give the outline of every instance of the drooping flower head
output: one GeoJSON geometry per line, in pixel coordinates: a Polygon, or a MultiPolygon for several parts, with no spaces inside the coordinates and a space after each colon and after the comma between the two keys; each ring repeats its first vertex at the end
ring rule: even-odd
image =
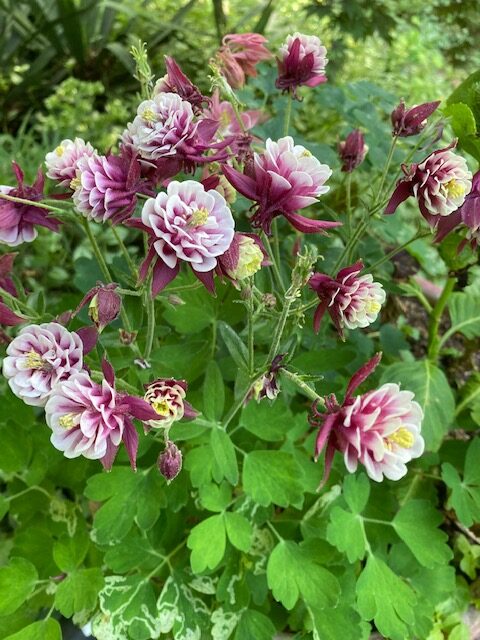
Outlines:
{"type": "Polygon", "coordinates": [[[480,243],[480,170],[472,177],[472,187],[470,192],[466,197],[462,205],[454,212],[448,216],[440,218],[436,228],[435,242],[440,242],[453,230],[461,224],[461,228],[466,228],[466,238],[460,242],[458,249],[460,252],[468,242],[474,251],[480,243]]]}
{"type": "Polygon", "coordinates": [[[165,450],[160,455],[157,462],[158,469],[167,481],[167,485],[179,474],[182,468],[182,453],[175,443],[171,441],[166,442],[165,450]]]}
{"type": "MultiPolygon", "coordinates": [[[[4,290],[11,295],[18,298],[18,293],[15,285],[11,277],[14,260],[18,253],[8,253],[0,256],[0,288],[4,290]]],[[[1,290],[0,292],[0,325],[9,326],[15,326],[25,321],[23,318],[11,310],[9,306],[2,301],[1,290]]]]}
{"type": "Polygon", "coordinates": [[[136,193],[139,187],[140,177],[140,166],[136,157],[127,151],[118,156],[113,155],[101,156],[95,153],[90,156],[84,156],[78,160],[76,176],[72,183],[75,188],[73,200],[77,209],[87,218],[99,222],[110,221],[115,224],[121,222],[130,216],[136,205],[137,199],[136,193]]]}
{"type": "Polygon", "coordinates": [[[221,73],[224,75],[228,83],[235,89],[240,88],[244,85],[246,77],[255,77],[257,74],[256,65],[260,62],[268,59],[272,56],[270,52],[265,46],[267,39],[263,36],[256,33],[245,33],[243,34],[229,34],[225,35],[222,41],[222,46],[217,55],[217,59],[221,73]]]}
{"type": "Polygon", "coordinates": [[[84,156],[93,156],[96,151],[89,142],[85,143],[84,139],[76,137],[73,141],[69,139],[62,140],[58,146],[52,151],[48,153],[45,158],[45,164],[47,169],[46,176],[52,179],[58,181],[59,186],[70,187],[70,184],[76,176],[77,165],[80,158],[84,156]]]}
{"type": "Polygon", "coordinates": [[[115,283],[104,284],[99,282],[83,298],[75,311],[75,315],[87,304],[89,304],[88,315],[100,333],[106,326],[115,320],[119,316],[121,308],[121,298],[117,291],[119,285],[115,283]]]}
{"type": "Polygon", "coordinates": [[[133,422],[133,417],[143,422],[157,416],[146,400],[115,391],[115,377],[111,365],[104,360],[102,366],[104,378],[101,384],[94,382],[87,372],[76,373],[67,380],[56,385],[45,407],[47,425],[52,429],[51,443],[68,458],[83,456],[89,459],[99,459],[106,469],[110,470],[121,441],[125,444],[132,468],[136,469],[136,457],[138,445],[138,435],[133,422]]]}
{"type": "Polygon", "coordinates": [[[255,234],[235,233],[233,240],[228,250],[222,255],[218,259],[217,271],[219,275],[223,275],[235,282],[240,281],[252,276],[264,266],[271,265],[267,253],[260,238],[255,234]]]}
{"type": "Polygon", "coordinates": [[[412,392],[400,389],[397,384],[389,383],[383,385],[378,389],[357,396],[353,395],[357,388],[373,371],[381,360],[381,354],[377,354],[356,373],[350,380],[343,403],[340,405],[334,395],[325,398],[325,413],[320,413],[317,402],[313,404],[310,419],[311,425],[319,429],[315,447],[315,459],[325,448],[325,470],[321,487],[328,479],[335,451],[339,451],[343,455],[346,468],[351,473],[355,472],[359,462],[364,466],[369,477],[379,483],[384,477],[393,480],[400,480],[407,472],[406,462],[421,456],[424,450],[424,441],[421,435],[422,409],[415,400],[412,392]]]}
{"type": "Polygon", "coordinates": [[[336,278],[317,272],[310,278],[309,285],[317,294],[320,301],[314,315],[314,330],[318,333],[321,321],[326,311],[328,311],[339,334],[343,338],[345,328],[352,329],[367,327],[375,321],[386,298],[385,291],[380,283],[374,282],[371,274],[359,275],[363,267],[363,263],[359,261],[339,271],[336,278]]]}
{"type": "MultiPolygon", "coordinates": [[[[26,242],[31,242],[39,235],[35,226],[43,226],[52,231],[58,231],[61,222],[50,215],[48,210],[34,205],[16,202],[0,198],[0,243],[14,247],[26,242]]],[[[23,172],[17,163],[12,162],[13,170],[17,180],[17,187],[0,185],[0,194],[3,194],[36,202],[41,201],[44,197],[44,177],[40,168],[34,182],[31,186],[25,185],[23,172]]]]}
{"type": "Polygon", "coordinates": [[[178,64],[173,57],[165,56],[165,61],[167,72],[165,76],[157,81],[153,91],[154,95],[162,93],[175,93],[179,95],[181,99],[190,103],[195,113],[200,113],[205,105],[209,105],[210,99],[202,94],[197,86],[193,84],[183,72],[178,64]]]}
{"type": "Polygon", "coordinates": [[[266,140],[266,151],[261,154],[254,153],[253,168],[247,168],[248,174],[244,174],[226,165],[222,169],[224,174],[237,191],[257,204],[257,210],[251,218],[252,227],[263,229],[268,235],[271,230],[271,222],[277,216],[283,214],[296,229],[305,233],[313,233],[337,226],[341,223],[309,219],[297,214],[297,211],[317,202],[318,197],[330,189],[325,184],[332,172],[328,166],[320,163],[305,147],[295,144],[292,137],[288,136],[275,142],[270,139],[266,140]]]}
{"type": "Polygon", "coordinates": [[[421,213],[431,227],[435,229],[440,221],[441,217],[449,216],[463,204],[472,186],[472,175],[464,158],[454,153],[451,149],[455,146],[455,142],[445,148],[435,151],[418,164],[412,164],[408,170],[404,168],[406,177],[400,180],[385,210],[385,214],[393,214],[401,203],[412,195],[417,199],[421,213]]]}
{"type": "Polygon", "coordinates": [[[35,406],[45,406],[56,384],[67,379],[75,373],[82,371],[83,367],[83,342],[77,333],[68,331],[64,326],[54,322],[37,325],[29,325],[23,328],[6,349],[7,355],[3,361],[3,374],[7,379],[12,392],[27,404],[35,406]]]}
{"type": "Polygon", "coordinates": [[[441,101],[430,102],[408,108],[402,100],[396,108],[391,112],[392,131],[392,135],[400,137],[407,137],[416,135],[422,131],[426,126],[428,117],[436,110],[441,101]]]}
{"type": "Polygon", "coordinates": [[[210,291],[214,291],[213,276],[218,257],[227,251],[233,239],[234,233],[234,219],[225,199],[215,189],[205,190],[202,183],[191,180],[181,182],[175,181],[170,182],[166,192],[159,193],[156,198],[150,198],[145,202],[140,220],[132,218],[127,223],[148,233],[149,250],[140,270],[141,280],[146,277],[150,264],[154,262],[153,269],[152,296],[156,295],[178,274],[181,262],[187,262],[191,267],[194,274],[210,291]]]}
{"type": "Polygon", "coordinates": [[[288,36],[285,43],[281,46],[277,60],[278,68],[278,75],[275,86],[283,91],[290,91],[295,97],[298,86],[305,86],[314,87],[326,81],[325,68],[328,62],[326,49],[317,36],[308,36],[297,32],[288,36]]]}
{"type": "Polygon", "coordinates": [[[144,399],[148,402],[158,415],[158,419],[148,421],[148,425],[153,428],[158,428],[169,429],[173,423],[183,418],[194,419],[199,413],[185,400],[188,387],[185,380],[181,380],[160,378],[144,386],[146,390],[144,399]]]}
{"type": "Polygon", "coordinates": [[[345,140],[340,142],[338,146],[338,152],[342,165],[341,170],[344,172],[350,173],[362,163],[368,151],[368,147],[365,143],[363,135],[360,130],[356,129],[349,134],[345,140]]]}

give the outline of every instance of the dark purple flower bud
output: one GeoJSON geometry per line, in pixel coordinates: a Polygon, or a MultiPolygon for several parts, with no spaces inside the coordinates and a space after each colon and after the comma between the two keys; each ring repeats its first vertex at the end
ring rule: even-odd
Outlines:
{"type": "Polygon", "coordinates": [[[129,332],[124,329],[120,329],[119,331],[119,335],[120,341],[123,345],[128,345],[132,344],[135,340],[137,335],[136,331],[129,332]]]}
{"type": "Polygon", "coordinates": [[[119,316],[121,307],[121,296],[115,291],[119,286],[115,283],[104,285],[98,282],[97,285],[86,294],[73,314],[75,315],[89,302],[88,314],[100,333],[109,323],[114,321],[119,316]]]}
{"type": "Polygon", "coordinates": [[[157,463],[159,470],[169,484],[180,472],[182,467],[182,454],[179,448],[172,441],[168,441],[165,450],[159,456],[157,463]]]}
{"type": "Polygon", "coordinates": [[[408,137],[420,133],[426,125],[428,117],[436,110],[440,103],[440,101],[431,102],[412,107],[408,109],[402,99],[399,105],[395,108],[391,114],[391,120],[393,128],[392,134],[401,137],[408,137]]]}
{"type": "Polygon", "coordinates": [[[365,143],[363,135],[357,128],[349,134],[345,140],[340,142],[338,146],[338,153],[342,164],[341,171],[349,173],[351,172],[362,163],[368,151],[368,147],[365,143]]]}
{"type": "Polygon", "coordinates": [[[196,85],[195,86],[183,72],[173,57],[165,56],[165,60],[167,73],[164,77],[158,80],[154,88],[154,95],[162,92],[167,93],[176,93],[184,100],[190,103],[196,113],[200,113],[203,109],[203,105],[209,105],[210,99],[202,94],[196,85]]]}
{"type": "Polygon", "coordinates": [[[264,398],[268,398],[270,400],[274,400],[277,396],[280,390],[277,380],[278,374],[282,367],[282,362],[287,354],[278,354],[273,360],[268,371],[253,384],[245,400],[246,405],[251,399],[255,399],[258,402],[264,398]]]}

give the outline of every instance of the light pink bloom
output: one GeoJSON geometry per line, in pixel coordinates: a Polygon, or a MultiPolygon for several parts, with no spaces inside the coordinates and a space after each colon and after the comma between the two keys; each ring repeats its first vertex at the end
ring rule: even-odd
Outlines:
{"type": "Polygon", "coordinates": [[[3,362],[3,374],[7,379],[12,392],[27,404],[35,406],[44,406],[57,383],[64,380],[83,369],[83,342],[77,333],[68,331],[60,324],[53,322],[39,325],[29,325],[23,328],[8,346],[6,351],[7,355],[3,362]]]}
{"type": "MultiPolygon", "coordinates": [[[[42,226],[54,231],[58,231],[61,222],[50,215],[49,211],[31,204],[16,202],[0,198],[0,244],[5,244],[12,247],[17,246],[25,242],[31,242],[39,235],[35,226],[42,226]]],[[[40,168],[34,182],[31,186],[24,183],[24,176],[23,172],[17,163],[13,162],[12,164],[17,183],[16,187],[0,185],[0,193],[11,196],[35,202],[44,199],[44,177],[40,168]]]]}
{"type": "Polygon", "coordinates": [[[218,90],[215,90],[212,96],[211,103],[209,109],[204,112],[207,117],[219,123],[217,134],[224,137],[240,135],[256,126],[259,122],[263,121],[265,117],[261,110],[251,110],[241,112],[240,117],[243,123],[243,130],[241,127],[232,104],[228,101],[221,101],[218,90]]]}
{"type": "Polygon", "coordinates": [[[269,59],[271,55],[270,51],[265,47],[267,40],[264,36],[254,33],[245,33],[243,34],[229,34],[225,35],[222,41],[223,45],[217,55],[217,59],[222,73],[233,88],[240,88],[244,85],[246,76],[255,77],[257,74],[256,65],[261,61],[269,59]]]}
{"type": "Polygon", "coordinates": [[[74,141],[68,139],[62,140],[58,146],[52,151],[48,153],[45,158],[45,163],[47,170],[46,175],[50,178],[57,181],[60,186],[69,187],[72,180],[75,179],[78,160],[84,156],[92,156],[96,151],[89,142],[85,143],[84,139],[76,137],[74,141]]]}
{"type": "Polygon", "coordinates": [[[326,483],[336,449],[343,455],[346,468],[351,473],[355,472],[359,462],[363,464],[369,477],[379,483],[384,477],[397,481],[407,473],[406,463],[421,456],[424,450],[424,441],[421,435],[422,410],[419,404],[414,401],[414,394],[409,391],[402,391],[397,384],[384,384],[379,389],[357,396],[352,395],[356,389],[378,365],[382,354],[377,354],[353,376],[348,386],[344,401],[340,406],[333,395],[326,398],[326,413],[320,413],[317,402],[313,405],[310,423],[319,429],[315,450],[315,458],[326,448],[324,478],[322,484],[326,483]]]}
{"type": "Polygon", "coordinates": [[[180,420],[184,417],[191,419],[196,417],[199,413],[185,400],[188,387],[186,381],[182,380],[168,379],[161,378],[145,386],[146,392],[144,398],[153,408],[158,415],[160,419],[148,421],[149,427],[169,429],[173,423],[180,420]]]}
{"type": "Polygon", "coordinates": [[[149,234],[149,250],[146,258],[140,269],[140,277],[144,279],[154,259],[152,290],[154,297],[161,290],[177,275],[182,261],[190,265],[195,275],[210,291],[214,291],[213,273],[217,263],[217,258],[229,248],[234,236],[234,219],[225,199],[214,189],[206,191],[202,183],[191,180],[181,182],[175,181],[170,182],[166,192],[159,193],[156,198],[150,198],[145,202],[142,212],[141,221],[133,218],[129,220],[129,225],[140,228],[149,234]]]}
{"type": "Polygon", "coordinates": [[[272,221],[276,216],[283,214],[296,229],[305,233],[312,233],[338,226],[342,223],[308,219],[295,213],[295,212],[317,202],[318,197],[328,192],[329,188],[325,183],[331,175],[332,171],[327,165],[321,164],[303,145],[295,145],[293,138],[288,136],[275,142],[270,139],[266,140],[266,149],[264,154],[254,154],[254,166],[244,174],[226,165],[221,170],[234,187],[244,196],[257,203],[258,207],[251,219],[252,226],[263,229],[269,235],[272,221]]]}
{"type": "Polygon", "coordinates": [[[78,160],[76,177],[72,183],[75,188],[73,199],[76,208],[87,218],[99,222],[104,222],[111,220],[114,224],[121,222],[130,216],[135,207],[137,200],[136,193],[139,187],[140,175],[140,166],[135,156],[125,152],[122,156],[100,156],[96,153],[91,156],[84,156],[78,160]]]}
{"type": "Polygon", "coordinates": [[[452,214],[463,204],[472,187],[472,175],[464,158],[456,154],[451,149],[457,144],[454,143],[443,149],[435,151],[418,164],[412,164],[408,170],[404,169],[406,177],[399,182],[385,210],[385,214],[392,214],[402,202],[412,195],[417,198],[421,214],[435,230],[441,218],[452,214]]]}
{"type": "Polygon", "coordinates": [[[303,85],[313,87],[326,82],[325,69],[328,62],[326,57],[327,51],[317,36],[308,36],[297,32],[288,36],[285,43],[281,46],[277,60],[278,66],[278,76],[276,82],[276,87],[284,91],[290,91],[295,95],[298,87],[303,85]]]}
{"type": "Polygon", "coordinates": [[[314,315],[314,331],[318,332],[324,313],[328,311],[339,333],[343,338],[343,329],[365,328],[376,320],[379,312],[386,299],[385,291],[380,283],[374,282],[372,274],[359,275],[364,264],[360,261],[339,271],[336,278],[316,272],[309,280],[309,285],[317,294],[320,300],[314,315]]]}
{"type": "Polygon", "coordinates": [[[105,468],[111,468],[120,443],[124,441],[132,467],[136,469],[136,456],[138,445],[138,434],[131,419],[147,420],[155,416],[155,412],[145,400],[116,391],[113,369],[104,361],[102,366],[105,378],[100,385],[92,381],[88,373],[83,372],[72,375],[68,380],[56,385],[45,407],[47,425],[52,429],[51,443],[68,458],[83,456],[90,459],[100,459],[105,468]]]}

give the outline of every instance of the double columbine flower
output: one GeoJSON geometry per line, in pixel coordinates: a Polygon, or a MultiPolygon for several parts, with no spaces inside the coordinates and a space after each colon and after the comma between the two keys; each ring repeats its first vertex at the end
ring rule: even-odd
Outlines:
{"type": "MultiPolygon", "coordinates": [[[[0,198],[0,242],[12,247],[17,246],[25,242],[32,242],[38,235],[36,227],[41,226],[45,227],[52,231],[58,231],[61,222],[50,215],[48,210],[29,204],[11,201],[0,198]]],[[[24,184],[24,173],[16,162],[12,162],[13,170],[17,180],[17,187],[0,185],[0,193],[10,196],[24,199],[35,202],[43,200],[44,177],[40,169],[32,186],[24,184]]]]}
{"type": "Polygon", "coordinates": [[[68,331],[60,324],[53,322],[36,325],[30,325],[23,328],[16,337],[8,346],[6,351],[7,355],[3,361],[3,374],[7,379],[12,392],[27,404],[35,406],[44,406],[51,394],[54,387],[58,383],[83,370],[83,342],[77,333],[68,331]]]}
{"type": "Polygon", "coordinates": [[[411,196],[416,197],[421,213],[431,227],[436,229],[442,217],[450,216],[454,212],[463,204],[472,186],[472,175],[467,166],[465,159],[452,151],[456,143],[452,143],[448,147],[435,151],[418,164],[412,164],[408,170],[404,168],[406,177],[399,182],[385,210],[385,214],[393,214],[401,203],[411,196]]]}
{"type": "Polygon", "coordinates": [[[271,265],[267,253],[259,237],[255,234],[235,233],[233,240],[229,248],[223,255],[219,257],[217,267],[217,273],[227,277],[235,283],[252,276],[264,266],[271,265]]]}
{"type": "Polygon", "coordinates": [[[185,101],[190,103],[195,113],[199,113],[203,110],[203,105],[209,105],[210,99],[202,94],[196,85],[195,86],[183,72],[177,62],[171,57],[165,55],[165,62],[167,74],[156,82],[153,92],[156,95],[162,93],[176,93],[185,101]]]}
{"type": "Polygon", "coordinates": [[[103,360],[102,367],[105,378],[100,385],[93,381],[87,372],[73,374],[65,381],[55,387],[45,407],[47,425],[52,429],[51,443],[68,458],[83,456],[89,459],[99,459],[106,469],[110,470],[121,442],[125,444],[132,468],[136,469],[136,458],[138,446],[138,434],[133,423],[134,418],[143,421],[159,418],[153,408],[143,399],[116,391],[114,373],[110,364],[103,360]]]}
{"type": "Polygon", "coordinates": [[[76,176],[77,165],[79,160],[85,156],[92,156],[97,152],[89,142],[85,143],[84,139],[76,137],[73,141],[69,139],[62,140],[58,146],[52,151],[48,153],[45,158],[45,164],[47,169],[46,176],[58,182],[58,186],[70,187],[71,182],[76,176]]]}
{"type": "Polygon", "coordinates": [[[257,208],[251,219],[252,227],[261,228],[265,233],[270,234],[272,220],[282,214],[298,230],[305,233],[313,233],[337,226],[341,223],[309,219],[295,212],[317,202],[318,197],[330,190],[325,184],[332,172],[328,166],[320,163],[303,145],[295,145],[293,138],[288,136],[275,142],[270,139],[266,140],[266,150],[261,154],[255,153],[253,167],[247,167],[244,174],[226,165],[222,169],[224,174],[233,186],[243,195],[256,203],[257,208]]]}
{"type": "Polygon", "coordinates": [[[140,220],[132,218],[127,224],[141,229],[148,233],[149,251],[140,269],[140,278],[144,280],[153,261],[152,295],[156,296],[178,273],[182,260],[190,265],[196,277],[213,293],[214,289],[213,273],[217,265],[217,258],[227,251],[234,237],[234,222],[232,214],[223,196],[213,189],[206,191],[201,183],[191,180],[181,182],[173,181],[168,184],[167,191],[145,201],[140,220]]]}
{"type": "Polygon", "coordinates": [[[148,420],[148,426],[154,428],[162,428],[168,430],[174,422],[178,421],[183,418],[194,419],[199,413],[185,400],[188,387],[185,380],[178,380],[174,379],[160,378],[145,386],[146,392],[144,398],[154,410],[159,418],[148,420]]]}
{"type": "Polygon", "coordinates": [[[309,423],[319,428],[315,448],[315,459],[325,448],[325,468],[322,486],[328,479],[335,451],[339,451],[343,455],[346,468],[351,473],[355,472],[359,462],[363,464],[369,477],[378,482],[385,477],[392,480],[400,480],[407,472],[406,463],[422,455],[424,448],[424,442],[420,433],[423,414],[421,407],[414,399],[414,394],[409,391],[402,391],[397,384],[384,384],[379,389],[357,396],[353,395],[358,386],[372,373],[381,360],[381,354],[377,354],[351,378],[342,404],[338,403],[334,395],[328,396],[325,400],[326,413],[320,413],[317,402],[313,404],[309,423]]]}
{"type": "Polygon", "coordinates": [[[265,46],[267,39],[262,35],[255,33],[244,33],[242,34],[228,34],[223,37],[222,46],[217,54],[217,61],[221,72],[224,76],[231,87],[236,89],[240,88],[244,85],[246,77],[255,77],[257,74],[256,66],[259,62],[271,58],[271,53],[265,46]]]}
{"type": "Polygon", "coordinates": [[[335,278],[322,273],[316,273],[309,279],[309,285],[317,294],[320,300],[314,315],[314,328],[315,332],[319,331],[321,321],[326,311],[328,311],[339,334],[343,338],[344,328],[353,329],[367,327],[375,321],[386,298],[385,291],[380,283],[374,282],[371,274],[359,275],[363,267],[363,263],[359,261],[354,264],[339,271],[335,278]]]}
{"type": "Polygon", "coordinates": [[[276,87],[284,91],[290,91],[295,97],[298,86],[305,86],[314,87],[326,81],[325,68],[328,62],[326,56],[327,52],[318,37],[305,35],[297,32],[288,36],[285,43],[281,46],[277,60],[278,68],[278,76],[276,82],[276,87]]]}

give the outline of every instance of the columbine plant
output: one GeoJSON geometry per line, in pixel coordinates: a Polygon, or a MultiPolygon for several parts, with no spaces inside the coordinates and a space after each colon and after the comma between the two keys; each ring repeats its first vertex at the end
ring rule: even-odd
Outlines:
{"type": "MultiPolygon", "coordinates": [[[[389,137],[388,113],[373,134],[348,121],[330,137],[340,162],[328,162],[297,135],[294,125],[304,98],[326,90],[327,51],[317,36],[293,33],[275,53],[263,35],[227,34],[211,62],[212,95],[204,95],[170,55],[165,58],[166,72],[155,80],[143,45],[133,49],[143,96],[116,146],[105,151],[78,137],[62,140],[45,156],[47,183],[41,168],[31,186],[14,160],[15,185],[0,186],[0,242],[8,251],[0,258],[0,339],[6,346],[2,370],[12,393],[4,395],[10,422],[1,436],[9,453],[21,442],[21,454],[5,456],[4,481],[17,487],[0,502],[1,518],[11,509],[8,533],[20,529],[21,542],[7,546],[3,558],[13,554],[9,568],[0,568],[0,621],[29,599],[48,612],[27,637],[57,637],[54,609],[84,626],[98,639],[209,638],[267,640],[283,630],[342,640],[367,638],[371,624],[387,639],[428,638],[433,620],[441,618],[456,587],[447,565],[452,556],[434,506],[441,481],[451,490],[445,526],[476,538],[469,528],[480,513],[474,439],[461,479],[456,468],[459,450],[446,444],[447,460],[440,469],[443,440],[454,420],[454,396],[439,365],[446,341],[458,331],[470,339],[478,334],[479,303],[457,290],[458,255],[453,257],[444,288],[394,280],[391,259],[417,241],[416,257],[426,253],[428,235],[438,244],[449,232],[458,236],[453,248],[477,247],[480,224],[479,172],[474,175],[453,141],[440,141],[436,101],[409,108],[402,102],[393,110],[390,152],[377,138],[382,126],[389,137]],[[66,283],[68,299],[57,290],[40,297],[40,275],[26,259],[54,231],[65,244],[67,271],[79,248],[82,274],[66,283]],[[430,316],[428,338],[410,355],[407,342],[415,331],[402,316],[402,292],[417,298],[430,316]],[[245,106],[236,91],[266,72],[277,92],[270,100],[245,106]],[[18,558],[30,536],[46,552],[40,575],[27,558],[18,558]],[[26,509],[15,501],[31,491],[38,493],[41,531],[26,509]],[[450,328],[443,333],[442,312],[450,302],[450,328]],[[2,597],[3,584],[15,584],[15,593],[2,597]],[[419,228],[407,239],[413,216],[419,228]],[[368,478],[376,482],[370,503],[368,478]]],[[[460,419],[476,393],[468,386],[456,414],[460,419]]]]}

